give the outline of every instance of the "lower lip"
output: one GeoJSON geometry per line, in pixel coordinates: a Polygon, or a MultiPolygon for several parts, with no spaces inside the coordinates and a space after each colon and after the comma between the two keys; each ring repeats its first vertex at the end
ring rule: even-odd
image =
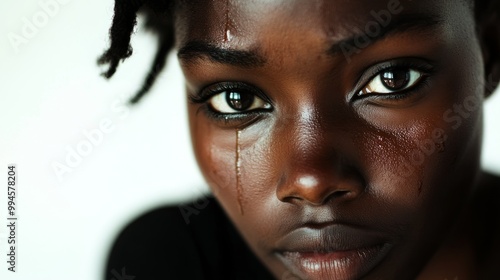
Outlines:
{"type": "Polygon", "coordinates": [[[380,245],[372,247],[346,251],[338,251],[322,253],[308,252],[283,252],[279,254],[280,258],[289,269],[298,276],[304,279],[333,279],[340,280],[357,279],[363,276],[375,267],[383,258],[388,250],[386,245],[380,245]]]}

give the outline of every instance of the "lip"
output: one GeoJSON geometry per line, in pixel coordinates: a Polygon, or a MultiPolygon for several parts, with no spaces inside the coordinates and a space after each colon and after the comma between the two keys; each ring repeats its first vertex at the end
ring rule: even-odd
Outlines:
{"type": "Polygon", "coordinates": [[[386,238],[378,233],[342,224],[336,224],[318,228],[302,227],[291,232],[278,241],[275,253],[280,261],[292,272],[304,279],[336,279],[341,280],[358,279],[366,274],[379,264],[388,253],[391,247],[386,238]]]}

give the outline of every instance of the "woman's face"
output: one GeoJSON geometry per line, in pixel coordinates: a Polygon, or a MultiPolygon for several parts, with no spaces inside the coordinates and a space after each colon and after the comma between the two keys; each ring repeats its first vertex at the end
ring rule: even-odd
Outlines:
{"type": "Polygon", "coordinates": [[[177,46],[190,100],[189,115],[194,151],[201,169],[214,194],[254,252],[278,279],[293,275],[309,279],[353,279],[365,276],[369,279],[405,279],[415,277],[442,241],[472,189],[478,170],[482,118],[483,62],[475,34],[473,14],[465,1],[405,0],[355,1],[285,0],[215,1],[193,1],[178,5],[176,17],[177,46]]]}

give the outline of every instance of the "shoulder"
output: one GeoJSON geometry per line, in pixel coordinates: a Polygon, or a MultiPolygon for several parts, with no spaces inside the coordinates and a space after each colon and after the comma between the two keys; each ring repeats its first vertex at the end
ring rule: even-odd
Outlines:
{"type": "Polygon", "coordinates": [[[139,217],[126,226],[118,236],[109,254],[105,272],[105,280],[114,279],[167,279],[272,279],[267,270],[263,267],[250,250],[215,199],[211,197],[205,197],[185,204],[164,207],[153,210],[139,217]]]}
{"type": "Polygon", "coordinates": [[[213,244],[212,236],[218,223],[227,223],[219,207],[213,198],[204,198],[204,199],[181,205],[164,207],[153,210],[139,217],[126,226],[117,238],[110,252],[106,269],[106,279],[120,279],[116,274],[133,276],[143,279],[156,279],[160,278],[179,279],[205,279],[202,277],[204,265],[201,260],[205,249],[203,243],[213,244]]]}
{"type": "Polygon", "coordinates": [[[478,246],[478,258],[480,265],[480,271],[485,279],[494,279],[498,274],[498,265],[500,262],[500,177],[493,174],[485,173],[483,175],[475,205],[475,209],[474,218],[476,231],[476,243],[478,246]]]}
{"type": "Polygon", "coordinates": [[[500,177],[497,175],[489,173],[483,173],[480,180],[480,183],[477,189],[473,208],[475,212],[475,218],[479,220],[483,224],[488,224],[491,226],[495,220],[487,220],[500,214],[500,177]]]}

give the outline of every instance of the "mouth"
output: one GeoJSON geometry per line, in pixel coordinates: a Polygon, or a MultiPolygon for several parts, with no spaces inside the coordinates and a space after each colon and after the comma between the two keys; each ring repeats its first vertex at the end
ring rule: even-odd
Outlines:
{"type": "Polygon", "coordinates": [[[278,244],[280,249],[274,251],[276,255],[289,271],[302,279],[333,279],[342,280],[359,279],[375,268],[384,258],[388,253],[392,246],[382,237],[373,233],[359,229],[343,225],[332,225],[320,229],[304,228],[300,228],[292,232],[283,238],[278,244]]]}

